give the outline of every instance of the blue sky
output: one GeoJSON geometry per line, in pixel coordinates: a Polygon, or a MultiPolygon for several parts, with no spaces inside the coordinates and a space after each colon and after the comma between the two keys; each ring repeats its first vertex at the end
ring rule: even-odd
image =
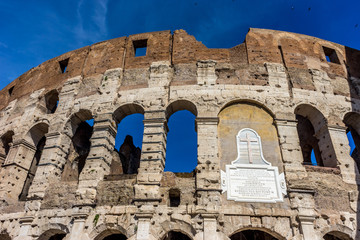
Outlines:
{"type": "Polygon", "coordinates": [[[321,38],[345,45],[353,48],[360,49],[360,0],[263,0],[189,0],[176,1],[164,0],[128,1],[105,0],[101,1],[87,0],[78,1],[70,0],[55,1],[47,0],[20,0],[16,1],[0,0],[0,90],[21,74],[47,60],[72,50],[104,40],[138,33],[154,31],[184,29],[207,46],[213,48],[229,48],[243,42],[249,27],[273,29],[300,33],[321,38]]]}

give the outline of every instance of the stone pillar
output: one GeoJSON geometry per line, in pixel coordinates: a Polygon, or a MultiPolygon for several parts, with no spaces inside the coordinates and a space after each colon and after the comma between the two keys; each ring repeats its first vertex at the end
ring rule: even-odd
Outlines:
{"type": "MultiPolygon", "coordinates": [[[[333,147],[336,155],[336,158],[338,162],[338,167],[339,167],[341,171],[341,175],[344,181],[351,184],[356,184],[356,181],[355,162],[351,156],[350,155],[350,147],[348,143],[348,139],[346,133],[346,127],[334,126],[328,126],[328,128],[333,147]]],[[[360,180],[359,178],[358,181],[360,180]]]]}
{"type": "Polygon", "coordinates": [[[150,222],[153,214],[149,213],[142,213],[140,214],[136,214],[136,216],[138,219],[137,231],[136,236],[136,240],[150,240],[150,222]]]}
{"type": "Polygon", "coordinates": [[[284,67],[283,64],[275,63],[265,63],[265,66],[268,72],[269,76],[269,86],[274,88],[274,90],[270,92],[277,95],[278,98],[279,94],[279,93],[285,97],[290,97],[289,91],[290,91],[286,72],[284,67]]]}
{"type": "Polygon", "coordinates": [[[315,206],[315,201],[314,196],[315,192],[314,190],[294,189],[288,189],[291,207],[293,209],[297,209],[298,213],[298,219],[300,223],[301,232],[303,236],[304,240],[317,240],[318,237],[314,228],[314,223],[316,215],[315,206]]]}
{"type": "Polygon", "coordinates": [[[96,188],[98,184],[104,177],[104,175],[109,174],[110,170],[110,166],[112,161],[112,153],[115,147],[116,127],[115,121],[112,118],[112,113],[106,113],[100,114],[94,119],[93,133],[91,139],[91,146],[90,151],[86,160],[85,165],[79,177],[79,184],[78,189],[76,194],[77,196],[78,204],[83,205],[91,204],[89,205],[95,204],[96,192],[96,188]]]}
{"type": "Polygon", "coordinates": [[[280,147],[282,154],[287,181],[299,180],[307,176],[306,170],[303,164],[303,157],[300,145],[300,142],[297,130],[297,120],[275,119],[275,121],[277,128],[279,137],[280,147]]]}
{"type": "Polygon", "coordinates": [[[66,236],[66,240],[85,240],[90,239],[84,234],[84,230],[85,222],[89,214],[77,213],[73,215],[74,222],[71,230],[69,234],[69,236],[66,236]]]}
{"type": "Polygon", "coordinates": [[[68,135],[57,132],[51,132],[46,134],[46,144],[43,150],[41,158],[37,168],[36,174],[34,178],[33,182],[29,190],[28,199],[41,199],[45,196],[45,192],[51,181],[60,181],[63,167],[66,161],[66,157],[68,153],[71,142],[71,139],[68,135]]]}
{"type": "Polygon", "coordinates": [[[159,187],[165,165],[166,145],[166,138],[168,130],[167,123],[164,110],[160,110],[156,111],[146,111],[144,115],[144,131],[140,164],[138,171],[137,182],[135,186],[135,203],[141,204],[141,202],[153,203],[154,202],[161,202],[159,191],[159,187]]]}
{"type": "Polygon", "coordinates": [[[300,227],[301,225],[301,231],[303,235],[303,239],[306,240],[315,240],[319,239],[315,232],[314,227],[315,216],[313,216],[299,215],[300,227]]]}
{"type": "Polygon", "coordinates": [[[196,125],[198,137],[198,164],[196,168],[196,192],[197,200],[199,205],[210,206],[219,206],[220,204],[221,185],[220,184],[220,161],[218,153],[217,126],[219,121],[217,117],[196,117],[196,125]]]}
{"type": "Polygon", "coordinates": [[[9,153],[2,167],[2,171],[0,173],[0,199],[5,200],[9,200],[11,199],[17,201],[20,194],[22,190],[35,153],[37,148],[32,144],[22,139],[19,140],[15,140],[13,145],[10,149],[9,153]]]}
{"type": "Polygon", "coordinates": [[[214,214],[209,213],[205,214],[202,214],[203,220],[203,228],[204,226],[203,233],[203,240],[215,240],[219,239],[217,237],[217,214],[214,214]]]}
{"type": "Polygon", "coordinates": [[[20,225],[21,224],[19,232],[17,237],[14,238],[14,240],[33,240],[32,234],[31,229],[32,231],[32,223],[34,219],[34,217],[30,216],[26,216],[28,217],[22,217],[19,221],[20,225]]]}
{"type": "Polygon", "coordinates": [[[197,62],[197,81],[198,85],[215,85],[216,83],[217,77],[215,73],[215,68],[216,62],[212,60],[202,60],[197,62]]]}
{"type": "Polygon", "coordinates": [[[316,90],[324,94],[333,94],[333,87],[332,87],[330,78],[327,76],[326,72],[318,70],[319,69],[309,69],[309,71],[312,77],[316,90]]]}

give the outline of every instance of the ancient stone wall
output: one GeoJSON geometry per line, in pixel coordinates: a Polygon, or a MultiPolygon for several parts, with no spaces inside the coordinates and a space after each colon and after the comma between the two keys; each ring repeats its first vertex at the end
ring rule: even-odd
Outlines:
{"type": "Polygon", "coordinates": [[[360,181],[358,156],[360,128],[360,52],[341,45],[305,35],[262,29],[250,29],[243,43],[230,49],[210,49],[182,30],[145,33],[105,41],[70,52],[50,60],[28,71],[0,91],[0,213],[0,239],[33,240],[77,239],[92,240],[126,239],[149,240],[191,239],[195,240],[236,239],[336,239],[360,239],[359,190],[360,181]],[[243,128],[253,128],[261,137],[263,157],[285,175],[286,194],[281,202],[246,202],[230,200],[222,190],[221,173],[237,156],[236,134],[243,128]],[[178,173],[164,172],[168,128],[167,123],[171,115],[179,110],[187,110],[195,115],[198,147],[196,169],[190,173],[178,173]],[[144,129],[141,153],[128,142],[120,151],[114,150],[117,126],[125,117],[135,113],[144,114],[144,129]],[[351,158],[347,135],[352,134],[357,148],[351,158]],[[136,56],[138,48],[147,48],[144,56],[136,56]],[[308,160],[313,149],[318,165],[308,160]],[[94,124],[91,128],[85,122],[94,119],[94,124]]]}

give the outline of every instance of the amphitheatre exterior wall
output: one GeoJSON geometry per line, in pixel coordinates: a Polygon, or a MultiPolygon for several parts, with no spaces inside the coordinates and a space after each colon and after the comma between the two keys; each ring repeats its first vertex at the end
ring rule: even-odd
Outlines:
{"type": "Polygon", "coordinates": [[[305,35],[262,29],[250,29],[243,43],[230,49],[209,49],[182,30],[138,34],[102,42],[63,54],[28,71],[0,91],[0,137],[13,133],[9,150],[0,145],[0,159],[2,163],[0,170],[0,239],[32,240],[39,239],[50,240],[54,235],[65,234],[65,239],[102,240],[112,234],[121,234],[132,240],[169,239],[168,233],[172,231],[181,233],[193,240],[238,239],[233,236],[244,230],[263,231],[278,239],[308,240],[321,239],[328,233],[341,239],[360,239],[359,192],[360,176],[356,161],[349,155],[350,149],[346,134],[349,129],[360,135],[360,52],[341,45],[305,35]],[[227,200],[226,194],[222,193],[220,171],[237,157],[235,137],[239,130],[247,127],[255,129],[262,138],[264,158],[285,174],[287,192],[282,203],[246,203],[227,200]],[[164,172],[166,151],[167,121],[172,114],[180,110],[187,110],[195,114],[198,146],[197,168],[191,173],[178,173],[164,172]],[[144,131],[140,164],[137,174],[111,174],[113,164],[116,126],[124,117],[134,113],[144,114],[144,131]],[[91,144],[84,166],[76,181],[63,181],[62,176],[79,122],[92,118],[94,122],[91,144]],[[303,147],[300,142],[298,124],[298,114],[307,119],[312,125],[324,166],[305,165],[303,147]],[[19,201],[19,195],[23,192],[42,137],[46,139],[36,171],[25,198],[19,201]],[[53,90],[57,90],[59,101],[55,112],[50,113],[46,106],[46,95],[53,90]],[[180,191],[180,206],[171,207],[169,194],[173,188],[180,191]],[[135,57],[135,46],[146,40],[146,56],[135,57]],[[326,60],[329,50],[337,59],[326,60]],[[66,71],[62,72],[61,63],[66,62],[66,71]]]}

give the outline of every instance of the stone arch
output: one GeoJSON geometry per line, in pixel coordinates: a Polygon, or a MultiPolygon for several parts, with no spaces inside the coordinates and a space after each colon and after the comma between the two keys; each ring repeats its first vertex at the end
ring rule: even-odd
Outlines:
{"type": "Polygon", "coordinates": [[[30,187],[37,171],[37,167],[40,161],[44,147],[45,147],[46,137],[45,135],[48,133],[49,126],[47,123],[41,122],[34,125],[27,133],[24,138],[24,139],[34,147],[34,151],[31,155],[29,154],[23,161],[24,166],[28,169],[26,178],[20,194],[19,196],[19,200],[26,200],[28,193],[30,187]]]}
{"type": "Polygon", "coordinates": [[[65,125],[65,130],[67,134],[69,137],[73,137],[80,123],[93,118],[93,115],[91,111],[86,109],[80,109],[79,111],[71,115],[65,125]]]}
{"type": "Polygon", "coordinates": [[[10,150],[11,145],[12,145],[14,133],[12,130],[10,130],[0,136],[0,164],[2,164],[5,160],[10,150]]]}
{"type": "Polygon", "coordinates": [[[180,220],[176,220],[178,221],[166,221],[161,223],[161,225],[162,229],[153,236],[162,236],[158,239],[162,240],[166,240],[167,234],[170,232],[178,232],[185,235],[186,236],[190,239],[193,240],[196,234],[196,231],[190,223],[180,220]]]}
{"type": "Polygon", "coordinates": [[[85,165],[86,159],[90,151],[91,145],[90,139],[93,133],[93,126],[89,125],[86,121],[93,119],[93,116],[90,110],[81,109],[76,113],[72,114],[66,124],[66,133],[71,140],[67,152],[66,160],[61,177],[63,181],[78,181],[81,172],[85,165]]]}
{"type": "Polygon", "coordinates": [[[283,166],[282,157],[280,150],[279,140],[277,127],[275,121],[275,115],[272,111],[262,104],[254,101],[244,100],[234,100],[224,105],[218,115],[219,119],[218,128],[218,140],[221,168],[224,169],[227,164],[229,164],[237,158],[238,152],[237,154],[236,136],[241,129],[248,128],[255,130],[261,138],[263,151],[265,159],[273,165],[279,167],[280,172],[283,166]]]}
{"type": "Polygon", "coordinates": [[[322,239],[329,240],[353,240],[352,235],[353,237],[353,232],[349,227],[342,225],[337,224],[335,225],[334,225],[326,227],[321,231],[322,239]],[[329,236],[327,239],[326,236],[329,236]]]}
{"type": "Polygon", "coordinates": [[[127,231],[123,226],[116,224],[102,223],[94,228],[90,233],[89,236],[91,240],[102,240],[107,237],[114,234],[120,234],[126,237],[127,238],[129,237],[127,231]]]}
{"type": "Polygon", "coordinates": [[[275,35],[274,36],[274,44],[282,46],[281,45],[281,41],[287,38],[295,40],[299,45],[302,51],[307,51],[307,49],[306,45],[302,39],[296,34],[284,32],[280,32],[275,35]]]}
{"type": "Polygon", "coordinates": [[[255,100],[247,99],[235,99],[228,102],[227,102],[221,106],[219,111],[218,114],[218,115],[226,108],[232,105],[237,104],[250,104],[255,105],[261,108],[268,113],[271,117],[275,119],[276,117],[276,115],[268,106],[261,102],[255,100]]]}
{"type": "Polygon", "coordinates": [[[343,122],[344,122],[347,128],[347,132],[351,132],[350,133],[353,139],[355,146],[355,148],[351,155],[351,157],[355,160],[358,170],[360,171],[360,123],[360,114],[356,112],[350,112],[345,114],[343,122]]]}
{"type": "Polygon", "coordinates": [[[50,224],[47,224],[40,226],[39,231],[40,234],[38,240],[58,240],[62,239],[69,233],[69,229],[64,224],[56,223],[58,224],[52,223],[48,223],[50,224]]]}
{"type": "Polygon", "coordinates": [[[232,240],[244,240],[247,238],[243,238],[241,237],[246,235],[245,234],[257,233],[262,234],[263,238],[259,238],[265,240],[285,240],[287,239],[280,234],[272,230],[265,228],[254,228],[250,227],[248,228],[243,228],[236,231],[229,235],[229,239],[232,240]]]}
{"type": "Polygon", "coordinates": [[[344,61],[345,57],[344,58],[343,52],[339,47],[334,44],[331,43],[331,42],[319,39],[318,38],[315,44],[314,43],[314,47],[313,51],[318,54],[322,56],[322,48],[323,46],[331,48],[335,50],[338,55],[340,62],[340,64],[344,61]]]}
{"type": "Polygon", "coordinates": [[[301,147],[304,159],[304,164],[311,165],[311,152],[314,151],[317,163],[318,166],[333,167],[337,167],[337,162],[334,148],[333,146],[328,128],[328,124],[327,120],[322,113],[318,109],[311,105],[307,104],[301,104],[296,107],[294,112],[298,121],[297,127],[300,141],[300,147],[301,147]]]}
{"type": "Polygon", "coordinates": [[[187,100],[178,100],[174,101],[169,104],[168,105],[166,109],[166,117],[168,121],[171,116],[171,115],[178,111],[185,110],[189,111],[190,112],[197,117],[198,113],[196,105],[192,102],[187,100]]]}
{"type": "Polygon", "coordinates": [[[116,122],[116,124],[119,124],[123,118],[124,118],[129,115],[137,113],[143,114],[145,113],[144,108],[144,107],[138,104],[134,103],[129,103],[121,105],[117,108],[116,109],[113,114],[113,117],[116,122]]]}

